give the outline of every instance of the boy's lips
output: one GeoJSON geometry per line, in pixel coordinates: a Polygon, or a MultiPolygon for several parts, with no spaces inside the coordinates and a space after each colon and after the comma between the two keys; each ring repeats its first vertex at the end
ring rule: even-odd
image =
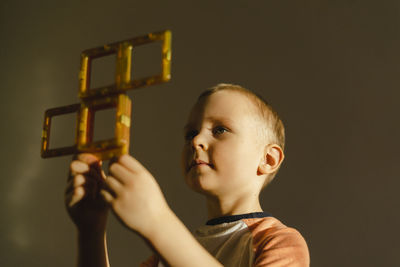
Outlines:
{"type": "Polygon", "coordinates": [[[212,167],[213,165],[209,163],[199,159],[196,159],[192,161],[189,166],[188,170],[189,170],[194,167],[196,166],[205,165],[212,167]]]}

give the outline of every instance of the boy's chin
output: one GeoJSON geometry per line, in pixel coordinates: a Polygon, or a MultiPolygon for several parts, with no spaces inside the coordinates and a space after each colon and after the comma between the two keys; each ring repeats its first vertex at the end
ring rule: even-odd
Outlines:
{"type": "Polygon", "coordinates": [[[208,182],[207,181],[206,177],[198,176],[192,177],[194,176],[188,175],[185,177],[185,181],[189,188],[194,191],[201,194],[206,195],[212,195],[212,191],[213,192],[211,184],[208,182]]]}

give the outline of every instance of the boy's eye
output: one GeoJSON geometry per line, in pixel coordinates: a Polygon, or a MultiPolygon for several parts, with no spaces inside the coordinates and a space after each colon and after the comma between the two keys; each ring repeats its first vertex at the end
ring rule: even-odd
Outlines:
{"type": "Polygon", "coordinates": [[[213,134],[215,135],[219,135],[224,133],[228,131],[225,127],[219,126],[215,127],[213,130],[213,134]]]}

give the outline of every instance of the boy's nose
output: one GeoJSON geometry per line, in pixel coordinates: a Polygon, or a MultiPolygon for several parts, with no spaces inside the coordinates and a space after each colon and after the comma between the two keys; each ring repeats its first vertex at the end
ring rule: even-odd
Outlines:
{"type": "Polygon", "coordinates": [[[195,150],[199,149],[206,150],[208,149],[208,146],[204,136],[202,136],[199,132],[192,140],[192,146],[195,150]]]}

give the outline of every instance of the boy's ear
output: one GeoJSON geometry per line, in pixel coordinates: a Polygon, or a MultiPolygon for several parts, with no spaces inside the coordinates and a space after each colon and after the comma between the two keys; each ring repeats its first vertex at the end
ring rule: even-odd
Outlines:
{"type": "Polygon", "coordinates": [[[270,144],[266,146],[265,147],[263,157],[258,167],[258,173],[259,175],[266,174],[270,174],[276,172],[281,164],[284,158],[284,154],[282,149],[279,145],[275,144],[270,144]]]}

